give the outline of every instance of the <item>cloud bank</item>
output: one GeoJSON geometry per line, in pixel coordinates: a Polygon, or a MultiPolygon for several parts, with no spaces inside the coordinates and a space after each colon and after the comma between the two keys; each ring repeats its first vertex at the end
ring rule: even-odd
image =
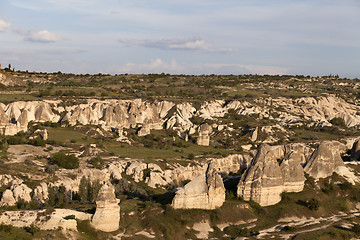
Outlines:
{"type": "Polygon", "coordinates": [[[46,30],[42,30],[42,31],[33,32],[29,32],[25,38],[26,41],[34,42],[47,43],[60,41],[62,38],[56,34],[50,32],[46,30]]]}
{"type": "Polygon", "coordinates": [[[139,64],[130,62],[125,64],[122,66],[113,66],[108,69],[109,72],[114,73],[129,73],[133,74],[148,73],[158,73],[185,74],[258,74],[279,75],[283,75],[288,73],[288,69],[281,67],[244,64],[188,64],[180,63],[174,59],[168,61],[164,61],[159,58],[155,58],[157,59],[153,59],[148,63],[143,63],[139,64]]]}
{"type": "Polygon", "coordinates": [[[136,38],[122,38],[118,41],[128,47],[138,47],[153,48],[169,50],[195,50],[211,52],[232,52],[236,51],[232,49],[220,48],[215,48],[207,41],[199,37],[194,37],[190,38],[166,38],[158,39],[136,38]]]}
{"type": "Polygon", "coordinates": [[[0,19],[0,32],[2,32],[8,29],[11,25],[11,23],[7,22],[3,21],[5,20],[0,19]]]}

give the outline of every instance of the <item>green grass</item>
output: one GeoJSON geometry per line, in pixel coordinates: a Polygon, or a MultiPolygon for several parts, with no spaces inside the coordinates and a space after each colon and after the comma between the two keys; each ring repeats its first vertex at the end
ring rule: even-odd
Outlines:
{"type": "Polygon", "coordinates": [[[337,240],[350,239],[354,239],[356,236],[352,231],[344,229],[337,227],[332,226],[328,228],[310,232],[304,233],[297,235],[293,238],[291,239],[298,240],[306,240],[310,239],[325,240],[337,240]]]}
{"type": "Polygon", "coordinates": [[[40,100],[40,98],[33,96],[29,94],[0,94],[0,102],[5,103],[7,103],[17,101],[29,101],[40,100]]]}
{"type": "Polygon", "coordinates": [[[113,153],[122,157],[134,158],[143,159],[149,159],[180,158],[182,157],[186,159],[190,154],[198,155],[213,156],[217,154],[222,154],[227,155],[234,152],[234,151],[223,149],[216,149],[212,147],[199,146],[194,144],[189,144],[189,147],[183,148],[173,147],[169,147],[169,149],[149,148],[136,146],[132,146],[127,144],[124,144],[113,141],[109,142],[104,142],[104,145],[108,151],[113,152],[113,153]]]}
{"type": "Polygon", "coordinates": [[[47,129],[49,134],[49,140],[54,141],[60,142],[64,142],[73,140],[78,141],[83,141],[83,139],[85,136],[84,134],[80,132],[73,129],[74,128],[69,127],[63,128],[65,127],[52,128],[48,127],[47,129]]]}
{"type": "Polygon", "coordinates": [[[3,240],[22,240],[41,239],[57,239],[62,240],[60,239],[65,239],[67,238],[63,236],[59,230],[51,231],[43,231],[37,232],[33,235],[25,231],[23,228],[11,227],[11,228],[10,232],[0,231],[0,239],[3,240]]]}

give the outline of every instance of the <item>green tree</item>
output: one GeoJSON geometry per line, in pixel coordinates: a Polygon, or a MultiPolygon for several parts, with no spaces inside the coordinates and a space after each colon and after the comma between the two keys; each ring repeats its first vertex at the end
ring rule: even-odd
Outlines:
{"type": "Polygon", "coordinates": [[[58,153],[54,153],[51,158],[52,162],[60,167],[68,169],[74,169],[79,167],[79,160],[74,154],[70,155],[67,155],[62,152],[56,152],[58,153]]]}
{"type": "Polygon", "coordinates": [[[79,191],[78,193],[80,202],[82,203],[86,203],[88,200],[88,196],[89,188],[88,190],[89,184],[89,183],[88,179],[84,176],[83,176],[80,181],[79,187],[79,191]]]}

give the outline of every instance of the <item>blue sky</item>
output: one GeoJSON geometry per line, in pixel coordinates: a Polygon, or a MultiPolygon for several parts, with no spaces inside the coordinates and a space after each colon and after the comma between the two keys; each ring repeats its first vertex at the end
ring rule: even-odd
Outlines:
{"type": "Polygon", "coordinates": [[[321,75],[338,74],[343,77],[360,78],[360,1],[356,0],[271,0],[167,0],[32,0],[0,0],[0,64],[5,65],[11,63],[16,69],[47,72],[101,73],[140,73],[229,74],[299,74],[316,76],[321,75]]]}

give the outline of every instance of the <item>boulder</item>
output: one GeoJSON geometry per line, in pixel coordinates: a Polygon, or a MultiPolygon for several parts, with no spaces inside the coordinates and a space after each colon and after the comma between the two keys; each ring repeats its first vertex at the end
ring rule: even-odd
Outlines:
{"type": "Polygon", "coordinates": [[[91,222],[94,227],[99,230],[106,232],[112,232],[118,230],[119,226],[120,216],[120,207],[118,204],[120,200],[116,199],[114,186],[109,182],[103,185],[99,192],[98,196],[96,200],[96,211],[92,218],[91,222]]]}
{"type": "Polygon", "coordinates": [[[206,172],[201,174],[183,187],[178,190],[172,202],[172,207],[176,209],[214,209],[222,206],[225,200],[225,188],[221,176],[215,171],[208,169],[206,172]]]}

